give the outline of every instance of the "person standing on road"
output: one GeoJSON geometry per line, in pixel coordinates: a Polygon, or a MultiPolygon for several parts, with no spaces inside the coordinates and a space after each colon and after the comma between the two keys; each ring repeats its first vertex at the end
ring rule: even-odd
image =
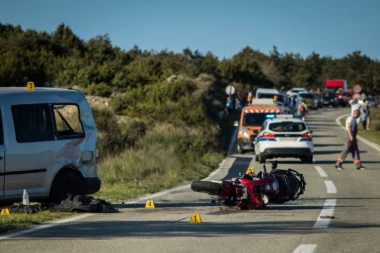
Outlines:
{"type": "Polygon", "coordinates": [[[291,112],[291,114],[295,114],[295,111],[297,103],[296,98],[295,99],[294,94],[290,94],[289,104],[288,106],[291,112]]]}
{"type": "Polygon", "coordinates": [[[252,92],[249,92],[247,98],[247,103],[248,105],[251,104],[252,100],[252,92]]]}
{"type": "Polygon", "coordinates": [[[355,109],[351,116],[347,117],[346,122],[346,123],[345,146],[338,159],[335,165],[336,169],[343,170],[342,164],[349,153],[351,153],[354,160],[354,164],[356,165],[357,170],[364,170],[365,168],[361,163],[357,140],[358,124],[356,120],[360,117],[360,109],[355,109]]]}
{"type": "Polygon", "coordinates": [[[302,101],[299,106],[298,109],[298,114],[300,114],[302,118],[302,119],[304,122],[306,118],[306,114],[308,114],[308,109],[306,104],[302,101]]]}
{"type": "Polygon", "coordinates": [[[230,115],[233,109],[233,100],[231,95],[230,94],[227,98],[226,105],[227,110],[228,109],[229,113],[230,115]]]}
{"type": "MultiPolygon", "coordinates": [[[[360,95],[356,94],[355,96],[349,103],[351,107],[351,116],[355,110],[359,110],[359,113],[361,113],[362,109],[362,105],[359,103],[359,99],[360,95]]],[[[359,116],[356,120],[357,124],[359,124],[360,120],[360,115],[359,116]]]]}
{"type": "Polygon", "coordinates": [[[363,129],[368,131],[370,130],[369,125],[370,127],[370,110],[369,101],[367,100],[365,100],[362,107],[362,113],[363,111],[366,115],[365,116],[365,121],[363,121],[363,129]]]}

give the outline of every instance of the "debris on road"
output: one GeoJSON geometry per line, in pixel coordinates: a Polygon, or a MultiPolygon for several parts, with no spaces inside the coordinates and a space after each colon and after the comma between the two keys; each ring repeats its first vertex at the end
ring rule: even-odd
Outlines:
{"type": "Polygon", "coordinates": [[[100,199],[96,199],[92,197],[83,195],[70,195],[59,204],[49,203],[51,204],[40,203],[28,205],[25,205],[22,203],[8,207],[7,208],[11,214],[22,213],[26,214],[30,214],[37,213],[41,211],[49,210],[53,212],[78,212],[101,213],[115,213],[119,210],[115,208],[109,203],[104,200],[100,199]]]}

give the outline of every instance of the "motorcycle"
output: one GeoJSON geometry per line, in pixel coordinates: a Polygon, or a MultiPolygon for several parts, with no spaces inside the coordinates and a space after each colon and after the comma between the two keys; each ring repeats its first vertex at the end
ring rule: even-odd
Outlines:
{"type": "Polygon", "coordinates": [[[239,177],[230,179],[225,179],[221,181],[193,181],[191,185],[191,189],[196,192],[208,193],[212,196],[216,196],[219,204],[240,209],[266,209],[268,203],[282,204],[291,201],[297,200],[305,191],[306,182],[303,175],[296,171],[290,168],[286,170],[282,169],[277,169],[277,161],[272,162],[272,169],[268,174],[265,164],[263,166],[263,171],[261,171],[256,175],[253,170],[249,173],[239,177]]]}

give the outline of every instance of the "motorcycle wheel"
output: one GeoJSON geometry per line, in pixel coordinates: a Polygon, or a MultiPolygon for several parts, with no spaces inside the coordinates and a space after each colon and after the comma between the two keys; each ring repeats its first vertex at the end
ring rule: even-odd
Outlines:
{"type": "Polygon", "coordinates": [[[222,191],[222,186],[220,183],[216,183],[207,181],[193,181],[191,185],[191,189],[196,192],[200,192],[207,193],[213,195],[220,195],[222,191]]]}

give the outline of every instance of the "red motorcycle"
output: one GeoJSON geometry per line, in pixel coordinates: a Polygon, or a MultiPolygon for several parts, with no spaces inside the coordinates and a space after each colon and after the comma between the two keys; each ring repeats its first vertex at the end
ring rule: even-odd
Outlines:
{"type": "Polygon", "coordinates": [[[304,193],[306,184],[303,174],[300,173],[292,169],[285,170],[281,169],[277,169],[277,161],[274,161],[272,165],[272,169],[268,174],[264,163],[263,168],[264,172],[260,171],[257,175],[253,174],[248,174],[227,180],[219,181],[193,181],[191,187],[193,191],[207,193],[211,195],[217,196],[218,203],[227,206],[235,206],[240,209],[262,209],[267,207],[266,203],[272,203],[281,204],[291,200],[293,201],[297,199],[304,193]]]}

